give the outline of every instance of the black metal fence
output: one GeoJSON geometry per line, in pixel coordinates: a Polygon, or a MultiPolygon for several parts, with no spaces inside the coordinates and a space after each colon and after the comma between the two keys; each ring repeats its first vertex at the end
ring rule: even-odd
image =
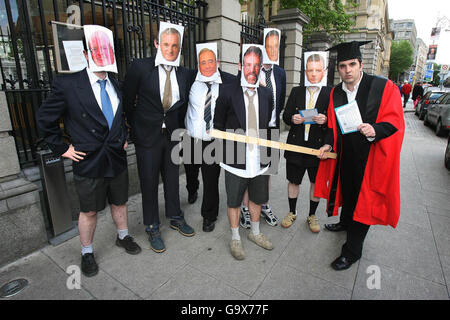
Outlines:
{"type": "MultiPolygon", "coordinates": [[[[263,37],[264,35],[263,30],[268,27],[266,24],[263,12],[260,12],[256,18],[252,19],[253,18],[244,17],[240,23],[241,27],[241,39],[240,43],[242,49],[242,44],[250,43],[257,44],[263,44],[263,37]]],[[[280,57],[279,63],[280,67],[284,68],[284,61],[285,51],[286,43],[285,45],[286,36],[282,33],[281,33],[279,58],[280,57]]]]}
{"type": "Polygon", "coordinates": [[[95,24],[102,25],[113,31],[119,79],[123,79],[128,65],[133,59],[152,56],[157,54],[153,42],[157,35],[157,28],[161,20],[185,26],[181,64],[193,69],[196,64],[195,44],[205,40],[206,28],[205,9],[208,3],[198,0],[24,0],[0,0],[0,51],[1,89],[5,91],[19,160],[22,167],[37,162],[36,152],[38,148],[39,136],[35,121],[36,112],[50,90],[50,85],[56,73],[56,59],[50,21],[56,21],[74,24],[95,24]]]}

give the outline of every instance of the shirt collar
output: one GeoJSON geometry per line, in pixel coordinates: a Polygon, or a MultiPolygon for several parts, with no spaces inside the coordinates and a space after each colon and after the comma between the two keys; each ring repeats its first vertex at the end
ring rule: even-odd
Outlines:
{"type": "Polygon", "coordinates": [[[256,89],[258,88],[242,87],[242,88],[244,95],[246,91],[250,92],[248,93],[251,97],[252,96],[256,93],[256,89]],[[252,90],[253,89],[255,90],[252,90]]]}
{"type": "Polygon", "coordinates": [[[352,94],[357,92],[361,81],[363,76],[363,72],[361,72],[361,74],[360,78],[358,82],[354,87],[354,90],[352,91],[349,90],[346,85],[344,81],[342,87],[345,93],[346,92],[348,94],[352,94]]]}
{"type": "MultiPolygon", "coordinates": [[[[90,84],[92,85],[96,83],[97,83],[98,80],[103,80],[96,75],[95,75],[93,71],[92,71],[87,67],[86,69],[89,79],[90,84]]],[[[106,76],[104,80],[107,80],[107,84],[109,82],[108,73],[106,73],[106,76]]]]}

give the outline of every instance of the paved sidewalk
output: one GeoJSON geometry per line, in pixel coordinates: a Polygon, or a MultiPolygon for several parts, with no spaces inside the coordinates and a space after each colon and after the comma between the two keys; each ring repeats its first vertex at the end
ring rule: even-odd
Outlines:
{"type": "MultiPolygon", "coordinates": [[[[200,212],[202,185],[199,191],[199,200],[193,205],[188,205],[184,174],[180,178],[181,203],[187,220],[198,232],[194,237],[188,238],[169,228],[162,209],[162,236],[168,250],[161,254],[154,253],[149,246],[142,222],[141,195],[132,196],[129,202],[129,230],[143,249],[141,254],[132,257],[115,246],[116,232],[109,212],[100,215],[93,246],[101,272],[93,278],[81,277],[81,290],[68,290],[66,284],[69,275],[65,273],[67,267],[80,264],[80,245],[78,236],[57,246],[49,246],[0,269],[0,286],[13,279],[26,278],[30,283],[20,294],[7,299],[162,299],[190,299],[194,300],[213,299],[259,299],[263,300],[314,299],[322,300],[337,299],[449,299],[450,273],[450,172],[445,169],[443,163],[446,138],[439,138],[410,112],[405,112],[406,132],[401,159],[401,187],[402,211],[398,228],[375,226],[370,229],[366,240],[362,259],[346,271],[336,272],[329,265],[339,255],[346,233],[333,233],[323,229],[319,234],[312,234],[305,223],[309,207],[307,178],[302,186],[297,208],[300,216],[291,228],[272,227],[261,221],[261,231],[273,241],[275,248],[271,252],[258,247],[247,239],[248,230],[239,230],[247,257],[242,261],[233,260],[228,247],[231,236],[226,214],[226,197],[222,172],[220,187],[221,198],[219,219],[213,233],[202,233],[200,212]],[[373,266],[379,267],[381,278],[379,289],[369,289],[373,266]]],[[[271,204],[276,215],[281,218],[288,212],[284,159],[279,174],[271,178],[271,204]]],[[[327,218],[325,214],[325,201],[321,200],[318,210],[319,224],[337,222],[337,217],[327,218]]],[[[162,186],[160,186],[160,208],[164,208],[162,186]]]]}

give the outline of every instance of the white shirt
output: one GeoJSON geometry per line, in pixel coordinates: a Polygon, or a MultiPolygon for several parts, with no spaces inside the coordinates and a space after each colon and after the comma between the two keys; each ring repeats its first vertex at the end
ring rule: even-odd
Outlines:
{"type": "MultiPolygon", "coordinates": [[[[100,108],[101,110],[102,108],[101,97],[101,88],[100,83],[96,82],[99,80],[103,80],[100,78],[96,75],[88,68],[86,68],[90,83],[95,97],[100,108]]],[[[108,75],[106,72],[106,77],[104,80],[106,80],[106,84],[105,88],[107,93],[110,99],[113,111],[114,116],[115,116],[119,103],[119,99],[117,95],[116,91],[109,78],[108,79],[108,75]]]]}
{"type": "MultiPolygon", "coordinates": [[[[248,144],[246,146],[246,169],[240,169],[232,167],[221,162],[220,165],[225,170],[233,174],[243,178],[252,178],[265,173],[269,169],[269,165],[261,169],[260,162],[260,148],[258,145],[254,145],[253,149],[251,151],[248,144]]],[[[253,103],[256,108],[257,128],[259,137],[259,107],[257,90],[250,90],[246,87],[242,87],[244,95],[244,100],[246,111],[246,133],[248,130],[248,111],[249,99],[245,93],[248,89],[250,96],[255,95],[253,99],[253,103]]]]}
{"type": "MultiPolygon", "coordinates": [[[[204,115],[206,96],[208,88],[205,82],[196,80],[193,84],[190,90],[189,101],[185,121],[186,129],[191,137],[207,141],[212,140],[211,136],[206,133],[206,123],[204,120],[204,115]]],[[[222,82],[220,75],[211,85],[211,118],[210,127],[212,130],[213,126],[214,112],[217,98],[219,94],[219,86],[222,82]]]]}
{"type": "Polygon", "coordinates": [[[266,86],[266,74],[263,70],[263,69],[268,70],[272,69],[271,76],[271,80],[273,91],[273,99],[274,105],[273,107],[271,119],[269,123],[269,127],[275,127],[276,125],[276,108],[277,104],[276,97],[276,85],[274,75],[274,69],[272,64],[269,69],[265,69],[263,66],[261,69],[260,75],[259,77],[260,85],[265,86],[266,86]]]}
{"type": "MultiPolygon", "coordinates": [[[[170,73],[170,77],[172,92],[172,99],[171,108],[180,98],[179,88],[176,75],[176,67],[172,66],[172,69],[170,73]]],[[[159,76],[159,80],[160,92],[161,101],[163,101],[165,84],[166,78],[166,73],[163,69],[165,67],[167,71],[167,68],[171,66],[161,65],[162,64],[158,65],[159,76]]],[[[166,127],[164,122],[163,121],[162,128],[166,127]]]]}

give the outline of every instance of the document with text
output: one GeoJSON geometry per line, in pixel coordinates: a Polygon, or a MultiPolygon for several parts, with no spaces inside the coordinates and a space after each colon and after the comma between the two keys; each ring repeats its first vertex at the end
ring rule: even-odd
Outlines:
{"type": "Polygon", "coordinates": [[[335,108],[335,113],[341,129],[342,134],[352,133],[357,131],[358,126],[363,123],[359,109],[356,100],[353,101],[347,104],[337,108],[335,108]]]}
{"type": "Polygon", "coordinates": [[[318,110],[316,109],[307,109],[305,110],[299,110],[300,115],[304,118],[305,118],[304,124],[312,124],[316,123],[312,120],[313,117],[318,115],[318,110]]]}

